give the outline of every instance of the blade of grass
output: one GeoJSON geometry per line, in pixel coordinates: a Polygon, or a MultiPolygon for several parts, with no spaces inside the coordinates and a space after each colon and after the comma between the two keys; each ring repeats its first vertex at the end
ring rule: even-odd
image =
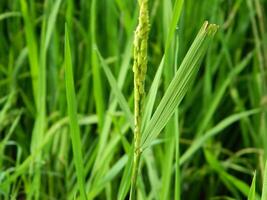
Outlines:
{"type": "Polygon", "coordinates": [[[117,175],[122,169],[126,164],[128,160],[128,156],[126,155],[125,155],[119,159],[106,174],[105,176],[100,179],[98,183],[95,184],[91,189],[88,195],[88,199],[94,199],[97,193],[110,181],[115,177],[117,176],[117,175]]]}
{"type": "Polygon", "coordinates": [[[217,25],[209,24],[205,22],[195,40],[191,46],[179,69],[178,70],[175,75],[157,108],[145,130],[142,136],[141,145],[142,149],[148,147],[161,131],[164,128],[168,121],[175,111],[175,109],[179,104],[184,96],[194,75],[195,75],[199,68],[200,62],[206,51],[207,47],[217,30],[217,25]]]}
{"type": "Polygon", "coordinates": [[[65,26],[65,73],[66,87],[66,91],[68,110],[68,114],[70,121],[70,133],[72,144],[74,161],[76,170],[79,187],[80,193],[82,199],[86,199],[85,187],[85,183],[84,176],[85,178],[84,169],[81,141],[80,134],[80,130],[78,124],[77,112],[76,109],[77,109],[75,93],[72,66],[71,52],[70,49],[68,32],[67,23],[65,26]]]}
{"type": "MultiPolygon", "coordinates": [[[[12,90],[8,96],[6,102],[2,108],[0,112],[0,122],[3,122],[4,120],[7,116],[8,111],[12,106],[16,93],[15,90],[12,90]]],[[[4,128],[3,125],[3,123],[0,123],[0,131],[4,128]]]]}
{"type": "MultiPolygon", "coordinates": [[[[164,137],[166,141],[164,144],[163,153],[165,155],[163,158],[163,163],[161,170],[162,178],[161,182],[162,182],[160,193],[160,198],[158,198],[162,200],[169,199],[172,195],[173,197],[171,183],[172,185],[173,165],[174,156],[175,148],[175,139],[170,139],[178,134],[178,127],[177,125],[178,121],[177,116],[175,113],[170,119],[166,126],[164,130],[164,137]]],[[[174,53],[178,53],[177,48],[176,38],[172,38],[175,42],[170,45],[171,48],[165,49],[166,55],[164,66],[164,73],[163,71],[164,77],[163,82],[164,90],[166,91],[177,70],[177,66],[175,64],[176,60],[174,58],[178,56],[174,53]]],[[[163,30],[168,30],[170,26],[170,22],[169,15],[173,12],[172,7],[172,1],[164,1],[162,6],[163,18],[163,30]]],[[[168,31],[164,31],[163,34],[164,38],[167,38],[168,31]]],[[[179,108],[177,106],[176,110],[179,108]]]]}
{"type": "Polygon", "coordinates": [[[0,16],[0,21],[11,17],[21,17],[21,13],[19,12],[4,12],[6,13],[1,13],[0,16]]]}
{"type": "Polygon", "coordinates": [[[97,44],[96,43],[96,33],[97,35],[96,29],[97,31],[96,23],[97,11],[96,0],[92,0],[91,5],[91,13],[90,30],[92,41],[91,40],[92,46],[91,48],[92,52],[91,63],[92,67],[94,95],[95,100],[96,110],[98,116],[99,124],[99,128],[101,131],[103,127],[104,113],[104,104],[103,85],[102,85],[100,69],[97,57],[97,54],[95,50],[97,44]]]}
{"type": "Polygon", "coordinates": [[[165,51],[167,51],[168,50],[170,46],[172,41],[175,34],[175,30],[178,22],[180,18],[181,12],[183,5],[184,0],[176,0],[174,6],[172,20],[170,26],[169,32],[168,33],[167,40],[165,44],[165,51]]]}
{"type": "MultiPolygon", "coordinates": [[[[89,178],[91,179],[94,177],[95,173],[99,168],[99,164],[100,166],[102,161],[103,162],[102,158],[102,154],[105,149],[110,131],[112,120],[110,116],[106,115],[105,117],[104,124],[103,128],[101,132],[97,151],[98,151],[91,177],[89,178]]],[[[131,38],[130,38],[126,46],[121,66],[120,72],[118,78],[118,86],[120,90],[121,90],[125,81],[129,68],[129,66],[131,58],[132,42],[131,38]]],[[[118,102],[116,98],[110,103],[109,109],[108,107],[107,113],[112,113],[116,110],[118,102]]],[[[90,184],[90,180],[87,185],[88,185],[88,188],[90,184]]]]}
{"type": "Polygon", "coordinates": [[[261,200],[266,200],[267,198],[267,162],[266,160],[265,166],[263,180],[262,189],[262,193],[261,200]]]}
{"type": "Polygon", "coordinates": [[[120,90],[117,84],[117,82],[108,66],[107,65],[105,61],[101,55],[98,49],[96,48],[95,50],[97,53],[101,63],[103,69],[111,87],[118,101],[121,108],[125,114],[126,118],[127,118],[132,130],[134,130],[134,118],[132,113],[131,112],[127,102],[124,96],[120,90]]]}
{"type": "MultiPolygon", "coordinates": [[[[144,111],[144,115],[142,123],[142,133],[144,128],[148,122],[150,120],[158,89],[163,69],[165,62],[165,57],[166,53],[165,53],[162,58],[160,64],[158,68],[147,97],[145,106],[144,111]]],[[[168,51],[170,45],[175,33],[176,26],[180,18],[181,12],[183,5],[183,0],[176,0],[175,2],[172,16],[169,30],[165,45],[165,51],[168,51]]]]}
{"type": "MultiPolygon", "coordinates": [[[[7,145],[8,141],[9,141],[12,134],[14,133],[15,129],[17,126],[20,120],[22,114],[21,110],[18,115],[16,117],[14,121],[10,127],[7,134],[0,142],[0,155],[4,155],[4,151],[7,145]]],[[[4,159],[0,158],[0,169],[3,165],[3,160],[4,159]]]]}
{"type": "Polygon", "coordinates": [[[256,182],[256,172],[254,172],[254,174],[250,189],[248,197],[248,200],[256,200],[255,184],[256,182]]]}
{"type": "Polygon", "coordinates": [[[20,0],[21,8],[21,10],[23,17],[25,25],[25,29],[27,45],[29,53],[30,68],[32,81],[33,93],[35,104],[37,107],[38,85],[39,67],[38,50],[35,34],[34,27],[34,17],[33,19],[31,15],[30,17],[30,12],[26,0],[20,0]]]}
{"type": "Polygon", "coordinates": [[[47,51],[51,38],[52,34],[54,30],[58,14],[61,3],[62,0],[57,0],[54,5],[51,11],[51,12],[47,18],[47,21],[50,23],[47,23],[47,27],[44,42],[44,48],[42,48],[44,52],[48,52],[47,51]]]}
{"type": "Polygon", "coordinates": [[[157,93],[161,78],[163,70],[164,62],[165,62],[164,59],[165,56],[162,57],[164,58],[162,58],[159,66],[157,70],[156,74],[154,78],[148,94],[146,100],[144,108],[144,114],[142,123],[142,127],[141,131],[143,132],[145,127],[148,123],[151,117],[153,110],[154,105],[156,98],[157,93]]]}
{"type": "MultiPolygon", "coordinates": [[[[174,114],[175,122],[176,120],[175,127],[175,131],[176,129],[175,136],[175,188],[174,195],[176,200],[180,200],[181,198],[181,184],[180,165],[179,166],[180,159],[180,140],[179,121],[179,110],[178,108],[174,114]]],[[[177,61],[178,63],[179,44],[179,35],[177,34],[176,40],[175,65],[175,72],[177,69],[177,65],[178,67],[177,61]]]]}
{"type": "Polygon", "coordinates": [[[151,191],[149,197],[149,199],[157,199],[159,195],[160,189],[162,184],[160,178],[159,179],[159,174],[158,170],[156,166],[156,158],[155,154],[152,149],[148,149],[143,155],[144,161],[145,162],[148,173],[148,176],[151,187],[151,191]]]}

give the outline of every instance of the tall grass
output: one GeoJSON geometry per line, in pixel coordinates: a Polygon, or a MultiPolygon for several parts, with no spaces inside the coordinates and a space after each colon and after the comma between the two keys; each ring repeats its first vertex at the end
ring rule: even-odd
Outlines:
{"type": "Polygon", "coordinates": [[[66,75],[65,80],[66,78],[66,89],[67,87],[66,93],[68,108],[68,114],[70,122],[70,132],[72,144],[74,161],[75,166],[76,170],[79,187],[80,194],[82,199],[86,199],[85,187],[85,183],[84,179],[85,175],[84,171],[81,141],[80,136],[80,132],[78,122],[77,113],[76,109],[77,109],[76,97],[75,93],[73,76],[72,67],[72,63],[70,47],[69,41],[68,28],[66,24],[65,27],[65,71],[66,75]]]}
{"type": "Polygon", "coordinates": [[[25,0],[0,1],[0,199],[120,199],[156,200],[183,199],[237,199],[266,200],[266,155],[266,94],[266,68],[267,64],[266,25],[266,0],[229,1],[205,0],[201,1],[165,0],[103,0],[99,1],[47,0],[43,1],[25,0]]]}

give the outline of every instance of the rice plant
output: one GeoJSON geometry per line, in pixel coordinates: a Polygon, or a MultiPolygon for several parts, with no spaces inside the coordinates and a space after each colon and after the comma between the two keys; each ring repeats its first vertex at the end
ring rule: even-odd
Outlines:
{"type": "Polygon", "coordinates": [[[267,85],[266,0],[227,1],[207,0],[200,1],[166,0],[94,0],[90,1],[58,0],[35,1],[31,0],[0,1],[0,199],[72,199],[89,200],[93,199],[170,200],[194,200],[198,199],[217,200],[237,199],[260,200],[267,200],[267,126],[266,109],[267,85]]]}

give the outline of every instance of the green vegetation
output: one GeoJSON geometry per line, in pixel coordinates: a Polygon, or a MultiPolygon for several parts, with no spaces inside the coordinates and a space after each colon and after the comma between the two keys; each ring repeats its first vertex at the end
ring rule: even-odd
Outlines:
{"type": "Polygon", "coordinates": [[[243,0],[229,1],[207,0],[200,1],[188,0],[93,0],[89,1],[59,0],[36,1],[32,0],[0,1],[0,199],[6,200],[13,199],[89,199],[121,200],[125,199],[192,200],[200,199],[219,200],[241,199],[256,200],[267,200],[267,195],[267,51],[267,0],[243,0]]]}

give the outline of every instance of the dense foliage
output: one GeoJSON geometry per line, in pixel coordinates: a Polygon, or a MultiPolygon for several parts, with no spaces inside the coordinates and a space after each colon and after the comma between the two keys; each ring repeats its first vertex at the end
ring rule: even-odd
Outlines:
{"type": "MultiPolygon", "coordinates": [[[[134,156],[135,103],[133,63],[138,63],[139,59],[134,60],[134,41],[141,2],[147,0],[43,0],[0,0],[0,199],[128,199],[130,191],[134,156]]],[[[267,97],[267,0],[185,0],[148,0],[149,25],[145,32],[149,31],[147,47],[139,46],[139,50],[145,48],[148,54],[135,52],[147,63],[146,75],[141,77],[144,90],[138,107],[140,140],[140,161],[137,166],[136,199],[182,199],[186,200],[207,199],[217,200],[222,199],[267,199],[267,170],[264,171],[267,154],[267,117],[266,113],[267,97]]]]}

